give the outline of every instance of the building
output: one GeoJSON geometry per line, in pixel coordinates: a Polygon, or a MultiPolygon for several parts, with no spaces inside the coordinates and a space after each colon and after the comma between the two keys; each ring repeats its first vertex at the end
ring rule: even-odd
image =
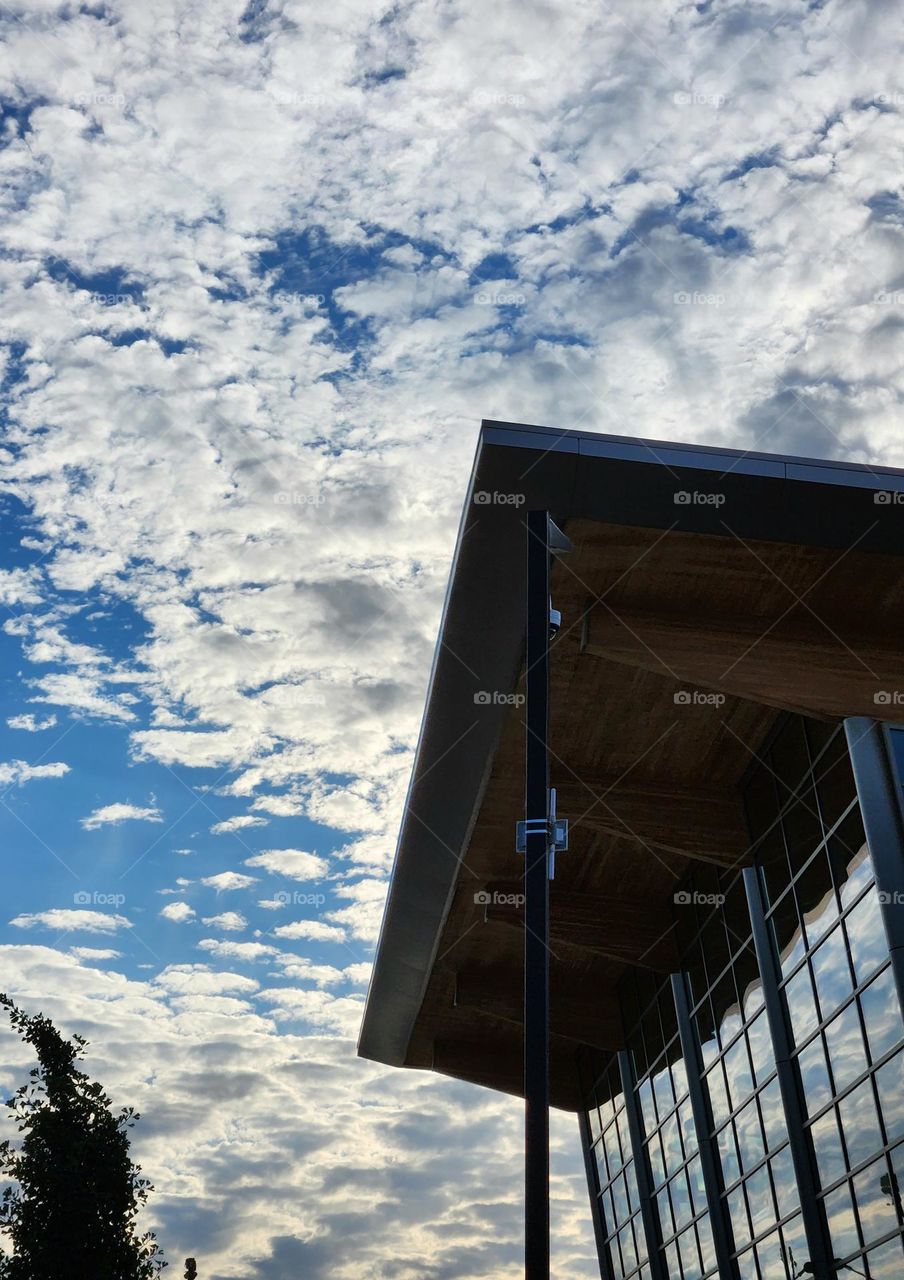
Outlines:
{"type": "Polygon", "coordinates": [[[602,1280],[774,1280],[859,1275],[881,1280],[904,1278],[904,826],[901,791],[904,712],[904,471],[485,422],[468,492],[360,1044],[360,1054],[393,1065],[430,1069],[519,1096],[523,1079],[523,857],[515,851],[515,825],[524,815],[525,511],[547,510],[573,544],[552,569],[552,596],[563,622],[550,652],[549,772],[571,835],[550,888],[550,1100],[579,1116],[602,1280]]]}

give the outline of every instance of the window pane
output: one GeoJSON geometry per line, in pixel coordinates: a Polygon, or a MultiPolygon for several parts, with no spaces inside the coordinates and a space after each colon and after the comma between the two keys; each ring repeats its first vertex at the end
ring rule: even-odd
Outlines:
{"type": "Polygon", "coordinates": [[[841,1144],[833,1109],[811,1125],[811,1129],[821,1185],[825,1187],[830,1184],[845,1173],[845,1168],[841,1144]]]}
{"type": "Polygon", "coordinates": [[[848,1155],[849,1165],[853,1167],[868,1159],[883,1146],[878,1123],[871,1080],[867,1079],[838,1104],[848,1155]]]}
{"type": "Polygon", "coordinates": [[[844,1183],[839,1189],[825,1197],[825,1205],[834,1256],[840,1259],[855,1253],[860,1248],[849,1185],[844,1183]]]}
{"type": "Polygon", "coordinates": [[[841,928],[837,926],[817,948],[812,957],[812,964],[822,1017],[827,1018],[846,998],[852,990],[852,981],[846,951],[845,937],[841,928]]]}
{"type": "Polygon", "coordinates": [[[898,1220],[893,1197],[890,1193],[890,1177],[886,1159],[883,1157],[867,1168],[853,1180],[854,1195],[858,1208],[865,1241],[868,1244],[898,1227],[898,1220]]]}
{"type": "Polygon", "coordinates": [[[889,966],[861,993],[860,1001],[866,1026],[872,1060],[877,1061],[899,1041],[904,1030],[900,1013],[898,998],[892,970],[889,966]]]}
{"type": "Polygon", "coordinates": [[[887,1141],[891,1143],[896,1141],[904,1136],[904,1051],[901,1051],[882,1068],[876,1076],[883,1121],[886,1129],[887,1141]]]}
{"type": "Polygon", "coordinates": [[[869,976],[888,956],[888,945],[876,891],[871,890],[845,920],[858,984],[863,983],[869,976]]]}
{"type": "Polygon", "coordinates": [[[832,1095],[822,1038],[818,1035],[799,1055],[799,1061],[807,1112],[811,1115],[820,1110],[830,1099],[832,1095]]]}
{"type": "Polygon", "coordinates": [[[863,1039],[856,1002],[853,1002],[827,1026],[825,1032],[836,1091],[840,1092],[867,1068],[863,1039]]]}

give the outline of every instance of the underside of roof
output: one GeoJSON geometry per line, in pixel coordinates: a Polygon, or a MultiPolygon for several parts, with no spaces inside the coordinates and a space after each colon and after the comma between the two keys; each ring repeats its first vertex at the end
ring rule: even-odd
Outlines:
{"type": "Polygon", "coordinates": [[[578,1108],[576,1056],[581,1045],[613,1050],[623,1046],[615,987],[628,966],[671,972],[678,966],[671,909],[677,883],[694,860],[738,867],[751,859],[739,785],[778,716],[790,710],[830,722],[846,715],[883,715],[883,694],[904,689],[904,660],[897,637],[904,598],[904,472],[485,423],[465,507],[359,1048],[361,1055],[395,1065],[430,1069],[516,1094],[521,1093],[523,932],[517,898],[523,865],[514,848],[514,825],[523,815],[523,678],[525,510],[547,508],[574,545],[553,567],[553,600],[563,624],[551,651],[550,708],[551,781],[571,829],[571,849],[558,857],[551,897],[551,1099],[566,1110],[578,1108]]]}

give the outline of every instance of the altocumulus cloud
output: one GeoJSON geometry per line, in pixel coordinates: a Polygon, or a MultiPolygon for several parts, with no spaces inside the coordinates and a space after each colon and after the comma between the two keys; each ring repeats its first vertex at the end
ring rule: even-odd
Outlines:
{"type": "Polygon", "coordinates": [[[15,785],[21,785],[35,779],[58,778],[67,774],[70,770],[70,766],[63,762],[31,765],[21,760],[15,760],[11,762],[0,763],[0,785],[4,786],[15,785]]]}
{"type": "Polygon", "coordinates": [[[98,808],[81,820],[82,827],[86,830],[93,830],[106,825],[118,825],[127,821],[144,821],[157,823],[163,821],[163,816],[156,807],[143,807],[121,802],[117,802],[98,808]]]}
{"type": "Polygon", "coordinates": [[[69,932],[114,933],[122,929],[131,928],[131,922],[121,914],[101,912],[89,909],[68,909],[58,908],[31,914],[20,914],[10,921],[11,926],[21,929],[30,929],[38,927],[63,933],[69,932]]]}
{"type": "MultiPolygon", "coordinates": [[[[518,1270],[518,1105],[459,1085],[357,1063],[349,1038],[357,1009],[309,930],[317,924],[367,946],[379,916],[477,420],[483,416],[898,463],[902,403],[902,102],[898,47],[887,10],[860,0],[800,6],[634,5],[615,0],[610,19],[558,0],[540,10],[481,4],[330,7],[174,3],[166,22],[148,27],[146,4],[123,0],[116,6],[60,6],[1,14],[0,64],[10,101],[3,150],[8,197],[0,230],[0,327],[6,346],[6,410],[15,448],[2,456],[3,482],[27,510],[35,564],[0,573],[6,637],[22,645],[26,702],[124,741],[137,767],[216,770],[216,788],[275,823],[311,817],[336,835],[326,874],[341,905],[277,942],[206,937],[196,944],[211,969],[253,966],[270,995],[239,986],[204,990],[202,966],[145,982],[49,947],[8,947],[3,966],[13,992],[50,992],[44,1008],[68,1027],[90,1026],[95,1073],[144,1109],[141,1158],[163,1192],[155,1209],[174,1258],[196,1251],[221,1280],[306,1276],[313,1280],[435,1280],[513,1276],[518,1270]],[[142,623],[124,653],[118,623],[86,640],[73,599],[100,600],[142,623]]],[[[577,1167],[560,1162],[554,1184],[558,1274],[589,1278],[595,1265],[577,1167]]],[[[15,927],[99,931],[104,912],[29,912],[15,927]]],[[[282,849],[251,867],[293,884],[325,874],[282,849]]],[[[201,885],[219,892],[251,889],[255,876],[211,869],[199,851],[201,885]]]]}

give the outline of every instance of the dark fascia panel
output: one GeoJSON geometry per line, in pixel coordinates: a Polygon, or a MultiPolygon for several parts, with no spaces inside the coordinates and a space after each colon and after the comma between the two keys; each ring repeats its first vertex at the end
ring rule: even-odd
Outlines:
{"type": "Polygon", "coordinates": [[[904,470],[884,468],[486,421],[482,424],[474,465],[465,500],[383,922],[358,1045],[361,1057],[403,1066],[490,770],[507,707],[477,698],[477,694],[512,693],[523,660],[525,511],[547,508],[560,526],[575,518],[718,535],[904,554],[904,470]]]}

